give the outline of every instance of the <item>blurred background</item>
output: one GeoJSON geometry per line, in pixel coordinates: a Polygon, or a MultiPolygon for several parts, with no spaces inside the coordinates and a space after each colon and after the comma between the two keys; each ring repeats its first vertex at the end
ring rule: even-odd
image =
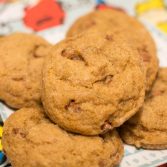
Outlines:
{"type": "Polygon", "coordinates": [[[112,8],[126,12],[136,17],[142,21],[152,25],[162,34],[167,34],[167,0],[0,0],[0,35],[2,36],[6,34],[10,33],[14,31],[21,31],[33,33],[37,33],[46,37],[50,41],[55,43],[56,42],[63,38],[66,31],[76,18],[92,10],[103,10],[107,8],[112,8]],[[53,39],[50,34],[54,35],[53,39]]]}

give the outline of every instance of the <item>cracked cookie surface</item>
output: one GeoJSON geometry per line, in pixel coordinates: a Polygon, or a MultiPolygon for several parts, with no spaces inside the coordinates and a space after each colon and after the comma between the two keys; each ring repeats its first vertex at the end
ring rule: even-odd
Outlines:
{"type": "Polygon", "coordinates": [[[67,132],[63,130],[57,125],[51,122],[44,114],[42,109],[38,107],[34,107],[32,108],[24,108],[16,112],[10,116],[7,120],[4,125],[4,130],[2,140],[3,148],[5,152],[9,158],[11,162],[13,167],[66,167],[64,166],[73,167],[79,166],[82,167],[114,167],[119,163],[122,158],[123,154],[123,145],[116,131],[115,130],[106,134],[102,136],[98,136],[90,137],[73,134],[67,132]]]}
{"type": "Polygon", "coordinates": [[[84,34],[79,35],[75,37],[69,38],[59,43],[53,47],[48,56],[44,66],[43,77],[43,84],[42,99],[46,113],[50,118],[54,122],[66,130],[81,134],[90,135],[100,134],[119,126],[133,115],[134,115],[143,102],[145,89],[145,77],[142,62],[137,51],[132,49],[124,40],[123,36],[115,35],[111,32],[103,32],[96,29],[91,29],[84,34]],[[107,37],[112,37],[112,41],[107,37]]]}
{"type": "Polygon", "coordinates": [[[40,37],[33,35],[21,33],[15,33],[1,38],[0,47],[0,60],[1,58],[0,65],[0,100],[4,101],[8,105],[13,108],[20,108],[26,106],[30,106],[36,103],[40,103],[40,97],[41,97],[40,93],[41,85],[40,87],[41,77],[41,72],[44,59],[47,54],[48,50],[50,46],[45,40],[40,37]]]}
{"type": "Polygon", "coordinates": [[[157,80],[156,80],[150,93],[146,99],[143,108],[134,116],[123,125],[120,129],[120,133],[122,138],[127,144],[131,144],[140,147],[151,149],[163,149],[167,148],[167,68],[161,68],[158,75],[157,80]]]}
{"type": "Polygon", "coordinates": [[[135,19],[129,16],[123,12],[118,11],[109,9],[110,10],[95,11],[81,17],[72,25],[67,34],[67,37],[73,36],[77,34],[81,33],[93,27],[100,26],[106,27],[117,34],[122,33],[128,38],[132,40],[133,45],[135,46],[142,58],[145,65],[146,75],[146,89],[148,92],[151,88],[152,84],[155,79],[158,69],[158,59],[156,53],[156,47],[154,42],[152,38],[149,33],[144,26],[135,19]]]}

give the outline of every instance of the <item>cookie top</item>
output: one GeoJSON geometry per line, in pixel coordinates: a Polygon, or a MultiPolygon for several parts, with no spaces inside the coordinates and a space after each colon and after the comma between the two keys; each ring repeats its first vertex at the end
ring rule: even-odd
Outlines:
{"type": "Polygon", "coordinates": [[[167,95],[167,68],[161,68],[159,71],[158,77],[154,84],[153,88],[148,97],[147,97],[143,107],[139,112],[126,123],[122,126],[120,133],[122,137],[125,141],[126,143],[135,145],[138,147],[157,149],[163,149],[167,148],[167,95]]]}
{"type": "Polygon", "coordinates": [[[4,101],[8,105],[13,108],[20,108],[26,106],[30,106],[36,103],[40,103],[40,99],[41,95],[40,96],[41,71],[44,59],[47,54],[49,47],[50,49],[50,44],[40,37],[33,35],[21,33],[15,33],[2,38],[1,37],[0,48],[0,60],[1,58],[0,65],[0,100],[4,101]]]}
{"type": "Polygon", "coordinates": [[[65,40],[54,46],[51,50],[44,66],[43,79],[43,88],[42,95],[44,107],[46,112],[52,121],[58,123],[58,125],[67,130],[77,133],[88,135],[93,135],[102,133],[119,126],[130,117],[134,115],[143,102],[145,89],[145,77],[143,73],[143,68],[140,57],[137,52],[130,47],[124,40],[123,36],[120,36],[108,31],[101,31],[96,28],[95,29],[91,29],[85,33],[65,40]]]}
{"type": "Polygon", "coordinates": [[[133,44],[136,48],[141,56],[145,65],[146,75],[146,90],[149,91],[156,76],[158,69],[158,60],[156,54],[156,49],[155,44],[152,38],[149,33],[144,26],[135,19],[120,11],[108,9],[104,10],[98,11],[94,11],[86,15],[79,18],[72,26],[69,30],[67,34],[67,37],[73,36],[82,32],[90,28],[98,26],[105,26],[109,29],[117,34],[121,33],[125,34],[127,38],[131,39],[133,44]]]}
{"type": "Polygon", "coordinates": [[[16,112],[10,116],[7,120],[4,125],[4,130],[2,140],[3,148],[5,152],[9,158],[11,162],[13,167],[56,167],[66,167],[64,166],[73,167],[79,166],[82,167],[112,167],[117,165],[120,161],[123,155],[123,145],[116,131],[115,130],[109,133],[102,136],[87,137],[66,132],[50,121],[43,113],[42,109],[37,107],[31,108],[24,108],[16,112]]]}

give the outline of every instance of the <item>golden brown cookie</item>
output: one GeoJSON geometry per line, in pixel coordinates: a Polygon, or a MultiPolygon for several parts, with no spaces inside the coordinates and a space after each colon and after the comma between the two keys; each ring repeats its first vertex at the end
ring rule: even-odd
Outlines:
{"type": "Polygon", "coordinates": [[[44,59],[47,54],[50,44],[40,37],[33,35],[21,33],[15,33],[2,38],[0,44],[0,60],[1,58],[0,65],[0,99],[8,105],[13,108],[20,108],[26,106],[30,106],[36,103],[40,103],[41,76],[41,72],[44,59]]]}
{"type": "Polygon", "coordinates": [[[123,140],[128,144],[134,145],[137,147],[141,147],[151,149],[166,149],[167,147],[167,68],[161,68],[159,71],[158,77],[154,84],[153,88],[148,97],[147,97],[143,107],[137,114],[128,121],[121,127],[120,132],[121,135],[123,140]]]}
{"type": "Polygon", "coordinates": [[[67,34],[67,37],[73,36],[82,32],[90,28],[98,26],[104,26],[106,27],[117,34],[121,33],[125,34],[127,38],[131,39],[133,44],[136,48],[141,56],[145,65],[146,75],[146,90],[149,91],[156,76],[158,69],[158,60],[156,54],[156,49],[155,44],[152,38],[149,33],[144,26],[135,19],[120,11],[113,10],[109,9],[110,10],[95,11],[88,14],[79,18],[72,26],[69,30],[67,34]]]}
{"type": "Polygon", "coordinates": [[[102,133],[119,126],[133,115],[134,115],[139,108],[143,103],[145,88],[145,77],[143,73],[143,67],[141,63],[140,57],[137,51],[132,49],[125,41],[124,36],[115,35],[110,32],[99,31],[96,27],[95,29],[91,29],[84,34],[81,34],[72,38],[67,39],[54,46],[50,52],[50,54],[47,58],[44,68],[43,77],[43,88],[42,95],[45,111],[52,121],[55,122],[64,129],[77,133],[88,135],[93,135],[102,133]]]}
{"type": "Polygon", "coordinates": [[[76,166],[85,167],[113,167],[117,165],[120,161],[123,155],[123,145],[116,131],[115,130],[106,134],[102,136],[98,136],[90,137],[78,135],[66,132],[50,121],[44,114],[41,108],[35,107],[31,108],[24,108],[18,111],[8,118],[4,125],[4,130],[2,140],[3,147],[4,151],[12,163],[12,167],[78,167],[76,166]]]}

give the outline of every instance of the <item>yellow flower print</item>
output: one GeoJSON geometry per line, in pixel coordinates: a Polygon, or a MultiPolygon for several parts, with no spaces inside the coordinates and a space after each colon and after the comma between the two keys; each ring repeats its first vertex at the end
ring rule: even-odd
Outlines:
{"type": "Polygon", "coordinates": [[[135,8],[136,10],[136,14],[139,19],[145,20],[151,23],[156,26],[159,30],[165,33],[167,33],[167,6],[165,6],[165,4],[164,0],[143,0],[138,3],[137,4],[135,8]]]}

